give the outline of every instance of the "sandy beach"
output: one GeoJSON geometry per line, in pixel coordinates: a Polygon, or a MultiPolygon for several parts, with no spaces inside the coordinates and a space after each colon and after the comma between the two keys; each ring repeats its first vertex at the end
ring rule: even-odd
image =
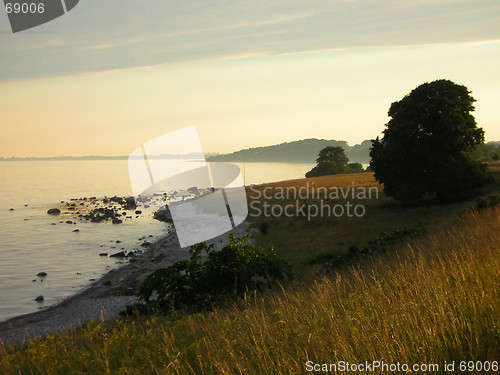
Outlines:
{"type": "MultiPolygon", "coordinates": [[[[174,232],[152,244],[147,251],[129,260],[127,264],[115,270],[111,271],[95,282],[88,288],[80,293],[68,298],[56,305],[41,311],[12,318],[0,324],[0,342],[6,345],[19,344],[26,340],[57,333],[66,329],[77,327],[90,320],[108,320],[116,317],[123,308],[137,301],[136,292],[141,281],[155,269],[167,267],[175,262],[189,257],[189,247],[181,248],[174,232]]],[[[206,242],[217,247],[225,246],[228,241],[228,232],[206,242]]],[[[231,232],[238,236],[248,233],[249,229],[248,225],[245,221],[231,232]]]]}

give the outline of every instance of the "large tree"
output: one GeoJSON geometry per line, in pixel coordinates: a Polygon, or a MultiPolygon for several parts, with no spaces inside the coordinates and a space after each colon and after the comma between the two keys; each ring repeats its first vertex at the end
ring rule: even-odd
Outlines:
{"type": "Polygon", "coordinates": [[[419,86],[401,100],[391,104],[388,114],[391,119],[386,125],[382,139],[372,140],[371,159],[370,166],[375,173],[376,180],[384,184],[386,196],[391,196],[398,200],[418,200],[425,196],[436,195],[439,200],[459,199],[470,195],[473,190],[484,185],[493,180],[485,165],[473,159],[470,154],[476,144],[484,143],[484,130],[478,128],[473,113],[475,100],[467,88],[447,80],[439,80],[429,83],[425,83],[419,86]]]}

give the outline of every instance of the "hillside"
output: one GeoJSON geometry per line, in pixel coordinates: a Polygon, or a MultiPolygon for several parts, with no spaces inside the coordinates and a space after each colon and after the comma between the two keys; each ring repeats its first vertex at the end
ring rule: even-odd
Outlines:
{"type": "Polygon", "coordinates": [[[328,146],[340,146],[345,150],[350,162],[369,163],[369,150],[371,146],[371,140],[364,140],[360,145],[350,146],[346,141],[342,141],[319,139],[307,139],[298,141],[284,143],[277,145],[244,149],[232,153],[213,156],[206,158],[210,162],[274,162],[297,163],[305,162],[310,163],[314,162],[317,157],[320,150],[328,146]]]}

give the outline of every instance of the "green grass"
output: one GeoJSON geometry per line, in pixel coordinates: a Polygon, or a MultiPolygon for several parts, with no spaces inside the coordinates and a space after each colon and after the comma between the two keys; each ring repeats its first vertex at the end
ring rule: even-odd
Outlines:
{"type": "MultiPolygon", "coordinates": [[[[392,363],[436,363],[440,365],[453,360],[500,361],[500,209],[489,209],[456,217],[462,210],[474,205],[474,201],[445,206],[404,207],[382,198],[367,204],[367,215],[355,224],[336,219],[322,219],[315,223],[300,222],[284,217],[273,219],[267,235],[258,236],[259,245],[272,240],[285,259],[291,260],[304,276],[309,272],[302,260],[334,248],[344,252],[355,237],[362,247],[382,231],[390,232],[423,219],[429,223],[436,223],[426,235],[405,240],[388,252],[375,256],[361,257],[358,264],[316,279],[308,279],[283,290],[261,296],[248,296],[232,305],[209,312],[189,315],[179,312],[166,316],[153,316],[109,322],[93,322],[80,329],[72,330],[40,340],[33,340],[17,347],[0,347],[0,374],[306,374],[305,363],[310,360],[316,363],[346,361],[353,363],[376,360],[392,363]]],[[[357,183],[372,184],[369,175],[355,175],[357,183]]],[[[324,179],[322,183],[338,184],[340,180],[324,179]]],[[[497,192],[499,182],[484,193],[497,192]]],[[[299,184],[304,182],[296,181],[286,184],[299,184]]]]}
{"type": "MultiPolygon", "coordinates": [[[[310,191],[313,182],[317,186],[331,187],[352,186],[369,188],[377,186],[380,190],[378,199],[350,200],[352,204],[363,204],[366,208],[366,214],[362,217],[317,217],[310,220],[300,217],[266,217],[262,216],[249,218],[257,228],[264,223],[267,227],[267,234],[259,234],[256,239],[261,246],[273,245],[278,255],[291,263],[296,274],[304,280],[311,280],[311,273],[316,271],[310,267],[304,267],[304,263],[313,257],[325,253],[334,253],[345,254],[352,245],[365,246],[382,232],[393,232],[406,226],[415,228],[421,221],[431,231],[449,224],[458,215],[466,210],[477,207],[476,199],[450,204],[438,204],[431,202],[425,205],[404,205],[384,196],[383,189],[370,173],[338,175],[267,184],[256,187],[261,192],[267,187],[272,196],[280,187],[300,189],[305,186],[308,180],[310,191]]],[[[480,191],[483,195],[500,193],[500,163],[490,163],[490,169],[497,181],[480,191]]],[[[295,204],[295,200],[265,199],[269,205],[280,205],[295,204]]],[[[340,199],[328,203],[345,205],[346,199],[340,199]]],[[[249,191],[249,202],[255,201],[256,193],[249,191]]],[[[308,199],[309,204],[320,204],[320,199],[308,199]]],[[[261,202],[257,207],[263,207],[261,202]]]]}

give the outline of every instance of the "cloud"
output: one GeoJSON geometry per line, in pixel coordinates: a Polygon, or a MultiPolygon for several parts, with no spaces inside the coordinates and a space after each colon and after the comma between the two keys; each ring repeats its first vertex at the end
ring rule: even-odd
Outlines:
{"type": "MultiPolygon", "coordinates": [[[[0,72],[0,80],[11,80],[158,65],[168,63],[225,59],[229,56],[269,55],[359,47],[459,42],[500,38],[498,24],[500,5],[497,1],[447,0],[438,2],[423,0],[400,1],[390,0],[369,1],[363,0],[313,1],[291,0],[267,1],[261,0],[249,1],[233,0],[224,2],[200,0],[182,2],[151,0],[147,4],[133,0],[110,0],[105,2],[95,1],[82,2],[70,13],[36,29],[36,33],[0,34],[0,63],[3,68],[0,72]]],[[[0,18],[0,29],[6,28],[7,18],[0,18]]]]}

